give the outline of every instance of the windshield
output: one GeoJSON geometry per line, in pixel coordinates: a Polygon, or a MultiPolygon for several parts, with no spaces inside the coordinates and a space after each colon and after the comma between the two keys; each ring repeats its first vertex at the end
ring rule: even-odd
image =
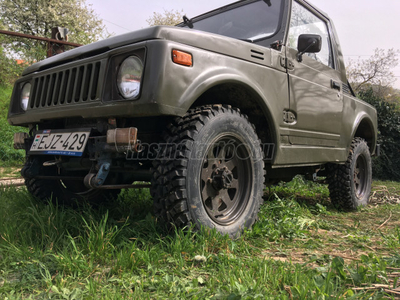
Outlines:
{"type": "MultiPolygon", "coordinates": [[[[194,29],[222,35],[234,38],[253,42],[267,38],[273,35],[278,29],[281,7],[281,0],[271,0],[266,2],[262,1],[254,2],[239,6],[217,14],[206,17],[201,16],[198,22],[195,17],[192,21],[194,29]]],[[[184,23],[179,26],[188,27],[184,23]]]]}

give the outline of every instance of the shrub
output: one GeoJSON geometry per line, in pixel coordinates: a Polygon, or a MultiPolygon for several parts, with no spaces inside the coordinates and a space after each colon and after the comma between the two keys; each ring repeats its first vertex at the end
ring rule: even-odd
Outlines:
{"type": "Polygon", "coordinates": [[[12,58],[7,57],[7,56],[4,52],[2,47],[0,45],[0,86],[4,86],[8,85],[13,84],[16,79],[21,75],[23,70],[26,66],[27,65],[22,64],[18,64],[16,60],[12,58]]]}
{"type": "Polygon", "coordinates": [[[389,180],[400,181],[400,123],[400,111],[396,109],[396,105],[393,103],[389,103],[375,95],[372,89],[359,93],[359,97],[376,108],[378,119],[378,142],[381,146],[381,156],[373,158],[373,170],[374,178],[384,180],[389,180]]]}
{"type": "Polygon", "coordinates": [[[0,128],[1,135],[0,146],[0,166],[9,166],[22,165],[24,160],[24,150],[15,150],[13,147],[13,136],[15,132],[26,131],[28,130],[25,128],[17,127],[9,125],[7,121],[7,116],[10,98],[11,98],[12,88],[11,86],[0,86],[0,128]]]}

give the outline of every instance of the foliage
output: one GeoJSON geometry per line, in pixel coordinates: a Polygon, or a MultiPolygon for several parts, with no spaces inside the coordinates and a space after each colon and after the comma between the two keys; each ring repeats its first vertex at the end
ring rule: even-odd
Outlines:
{"type": "Polygon", "coordinates": [[[396,79],[392,71],[398,64],[398,56],[400,52],[393,49],[385,50],[377,48],[372,56],[367,59],[350,60],[347,67],[347,77],[356,93],[367,90],[372,87],[376,88],[376,93],[382,97],[388,94],[388,90],[392,85],[396,79]]]}
{"type": "Polygon", "coordinates": [[[0,86],[0,111],[2,112],[0,116],[0,129],[1,133],[0,150],[0,165],[1,167],[13,165],[21,165],[24,160],[24,151],[20,150],[15,150],[13,147],[13,136],[15,132],[27,131],[25,128],[10,126],[7,120],[7,115],[9,103],[10,97],[11,99],[12,87],[10,86],[0,86]]]}
{"type": "Polygon", "coordinates": [[[173,10],[165,10],[164,8],[164,13],[153,12],[153,16],[146,20],[149,25],[149,26],[168,25],[173,26],[178,24],[182,22],[182,18],[184,14],[183,11],[173,10]]]}
{"type": "Polygon", "coordinates": [[[374,178],[385,180],[391,180],[400,181],[400,147],[399,143],[400,139],[400,112],[396,109],[395,104],[386,102],[385,100],[377,96],[372,89],[360,93],[359,97],[375,107],[377,111],[378,123],[378,142],[381,146],[381,156],[373,159],[373,172],[374,178]]]}
{"type": "Polygon", "coordinates": [[[276,241],[282,238],[292,239],[295,238],[304,238],[308,229],[314,228],[315,222],[307,210],[302,207],[299,203],[292,199],[283,201],[275,193],[273,201],[268,202],[266,205],[262,207],[259,221],[254,225],[251,233],[248,233],[252,236],[261,236],[271,241],[276,241]]]}
{"type": "MultiPolygon", "coordinates": [[[[98,40],[105,37],[106,32],[102,20],[98,18],[91,6],[86,4],[85,0],[62,0],[58,1],[46,0],[0,0],[0,19],[3,24],[7,24],[6,30],[43,37],[50,37],[52,28],[57,26],[69,28],[68,41],[83,44],[87,44],[98,40]]],[[[20,54],[26,60],[30,62],[37,61],[44,59],[46,54],[46,43],[22,38],[20,39],[14,39],[9,44],[11,52],[20,54]]]]}
{"type": "Polygon", "coordinates": [[[6,86],[13,83],[22,73],[23,69],[25,68],[25,64],[18,64],[16,60],[13,59],[8,57],[5,52],[3,47],[0,46],[0,86],[6,86]]]}

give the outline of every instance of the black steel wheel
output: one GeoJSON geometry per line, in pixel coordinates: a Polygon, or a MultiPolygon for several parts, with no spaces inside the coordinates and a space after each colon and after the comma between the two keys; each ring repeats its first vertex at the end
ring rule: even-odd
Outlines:
{"type": "Polygon", "coordinates": [[[264,186],[264,163],[260,142],[255,131],[254,127],[240,111],[229,106],[213,105],[190,110],[183,118],[178,118],[170,127],[165,136],[166,145],[155,162],[151,190],[154,202],[155,214],[160,221],[170,226],[183,227],[194,224],[197,229],[203,226],[216,229],[221,233],[236,237],[246,228],[250,228],[256,220],[262,198],[264,186]]]}
{"type": "Polygon", "coordinates": [[[368,164],[364,155],[359,155],[356,160],[356,162],[354,168],[353,179],[354,183],[355,195],[357,199],[363,199],[367,191],[369,194],[370,190],[367,189],[370,188],[370,172],[368,172],[367,167],[368,169],[368,164]]]}
{"type": "Polygon", "coordinates": [[[330,165],[328,169],[328,178],[331,202],[338,208],[348,210],[353,210],[360,206],[366,206],[368,203],[371,190],[372,174],[372,165],[370,152],[366,141],[360,138],[355,138],[352,143],[347,161],[344,165],[330,165]]]}
{"type": "Polygon", "coordinates": [[[252,176],[248,176],[252,173],[252,166],[249,159],[240,159],[243,157],[249,157],[250,153],[246,147],[241,145],[241,141],[230,135],[223,135],[218,137],[212,142],[206,151],[200,176],[200,185],[202,202],[208,214],[213,221],[222,225],[228,225],[233,223],[242,214],[244,209],[247,205],[250,198],[250,194],[252,183],[252,176]]]}

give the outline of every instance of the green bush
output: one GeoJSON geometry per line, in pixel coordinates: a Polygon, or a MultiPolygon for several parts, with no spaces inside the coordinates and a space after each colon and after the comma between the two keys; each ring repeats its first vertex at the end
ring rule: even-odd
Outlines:
{"type": "Polygon", "coordinates": [[[9,125],[7,118],[8,109],[12,91],[12,86],[0,86],[0,130],[1,134],[0,143],[0,166],[22,165],[24,160],[24,150],[15,150],[13,147],[13,136],[15,132],[19,132],[28,130],[25,128],[17,127],[9,125]]]}
{"type": "Polygon", "coordinates": [[[12,58],[7,57],[3,50],[3,49],[0,45],[0,86],[6,86],[14,83],[15,80],[21,75],[23,70],[23,69],[27,66],[22,64],[18,64],[16,60],[12,58]]]}
{"type": "Polygon", "coordinates": [[[375,179],[400,181],[400,115],[400,111],[396,109],[396,105],[393,103],[389,103],[375,95],[372,89],[359,93],[359,97],[375,107],[377,111],[378,121],[378,142],[381,146],[381,156],[373,158],[373,175],[375,179]]]}

